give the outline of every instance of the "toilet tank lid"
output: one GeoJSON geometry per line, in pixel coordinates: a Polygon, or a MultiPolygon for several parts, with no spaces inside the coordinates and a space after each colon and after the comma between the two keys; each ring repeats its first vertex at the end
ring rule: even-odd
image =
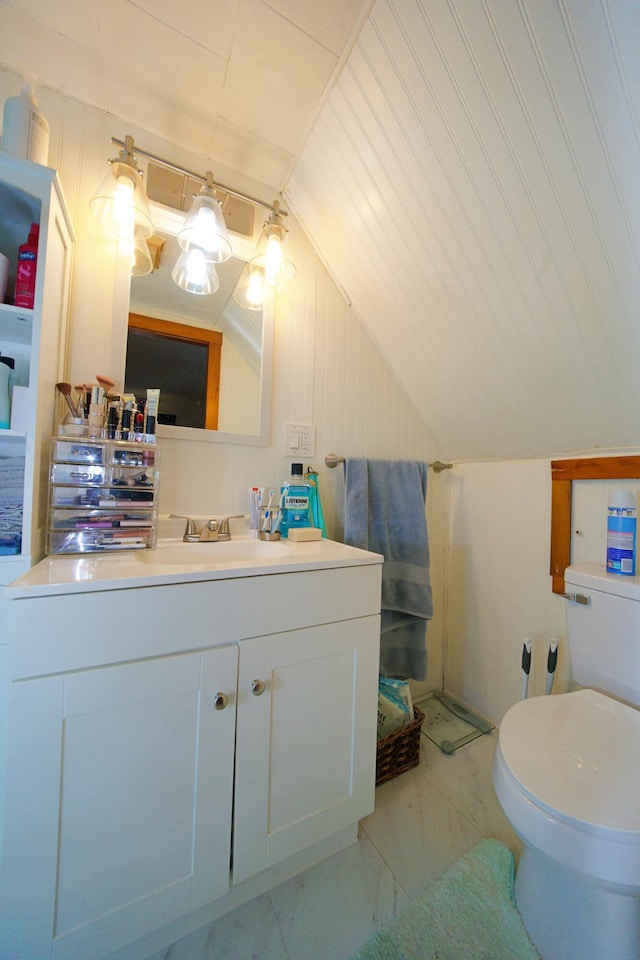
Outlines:
{"type": "Polygon", "coordinates": [[[564,576],[566,593],[572,593],[572,587],[579,587],[594,590],[614,596],[640,601],[640,576],[630,576],[607,573],[604,564],[588,563],[581,563],[567,567],[564,576]]]}

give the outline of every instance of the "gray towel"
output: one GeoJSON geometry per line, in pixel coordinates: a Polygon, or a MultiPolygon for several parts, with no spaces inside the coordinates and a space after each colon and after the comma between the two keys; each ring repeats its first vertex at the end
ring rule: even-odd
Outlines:
{"type": "Polygon", "coordinates": [[[429,570],[429,549],[425,515],[425,503],[427,484],[427,464],[414,461],[368,460],[363,458],[350,458],[345,461],[345,543],[382,554],[385,559],[382,574],[382,614],[380,671],[383,675],[426,679],[426,620],[433,617],[433,604],[429,570]]]}

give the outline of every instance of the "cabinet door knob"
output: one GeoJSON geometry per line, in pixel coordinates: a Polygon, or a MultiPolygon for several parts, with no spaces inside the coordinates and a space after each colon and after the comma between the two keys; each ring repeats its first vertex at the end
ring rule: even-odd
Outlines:
{"type": "Polygon", "coordinates": [[[251,682],[251,690],[252,694],[256,696],[260,696],[265,690],[265,684],[262,680],[256,679],[251,682]]]}
{"type": "Polygon", "coordinates": [[[222,692],[218,692],[215,696],[213,702],[215,710],[223,710],[228,704],[228,696],[222,692]]]}

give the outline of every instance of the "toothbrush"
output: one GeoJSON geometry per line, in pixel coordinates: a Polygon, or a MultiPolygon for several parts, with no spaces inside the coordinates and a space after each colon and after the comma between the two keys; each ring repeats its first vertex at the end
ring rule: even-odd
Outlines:
{"type": "Polygon", "coordinates": [[[285,492],[283,492],[280,499],[279,504],[278,514],[274,525],[271,532],[272,534],[278,532],[282,516],[285,496],[285,492]]]}
{"type": "Polygon", "coordinates": [[[273,498],[275,491],[272,487],[269,492],[269,496],[268,501],[263,520],[262,529],[262,533],[266,532],[271,513],[273,498]]]}
{"type": "Polygon", "coordinates": [[[531,661],[531,642],[527,637],[524,641],[522,652],[522,687],[521,700],[527,699],[529,676],[531,661]]]}
{"type": "Polygon", "coordinates": [[[557,663],[557,654],[558,642],[557,638],[552,637],[550,642],[547,663],[546,695],[550,694],[553,685],[557,663]]]}

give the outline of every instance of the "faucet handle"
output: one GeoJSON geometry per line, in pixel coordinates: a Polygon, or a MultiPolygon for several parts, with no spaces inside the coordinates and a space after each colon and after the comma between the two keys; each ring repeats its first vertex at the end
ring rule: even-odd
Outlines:
{"type": "Polygon", "coordinates": [[[218,529],[219,531],[219,525],[217,519],[210,519],[202,528],[199,537],[199,542],[215,542],[219,540],[218,529]]]}
{"type": "Polygon", "coordinates": [[[199,540],[199,536],[196,524],[194,520],[188,516],[171,514],[169,516],[170,519],[182,519],[186,521],[185,530],[183,536],[183,541],[190,542],[195,542],[199,540]]]}
{"type": "Polygon", "coordinates": [[[227,540],[231,539],[229,523],[230,519],[246,519],[247,514],[242,514],[240,515],[234,515],[226,517],[220,522],[218,533],[218,538],[221,540],[227,540]]]}

